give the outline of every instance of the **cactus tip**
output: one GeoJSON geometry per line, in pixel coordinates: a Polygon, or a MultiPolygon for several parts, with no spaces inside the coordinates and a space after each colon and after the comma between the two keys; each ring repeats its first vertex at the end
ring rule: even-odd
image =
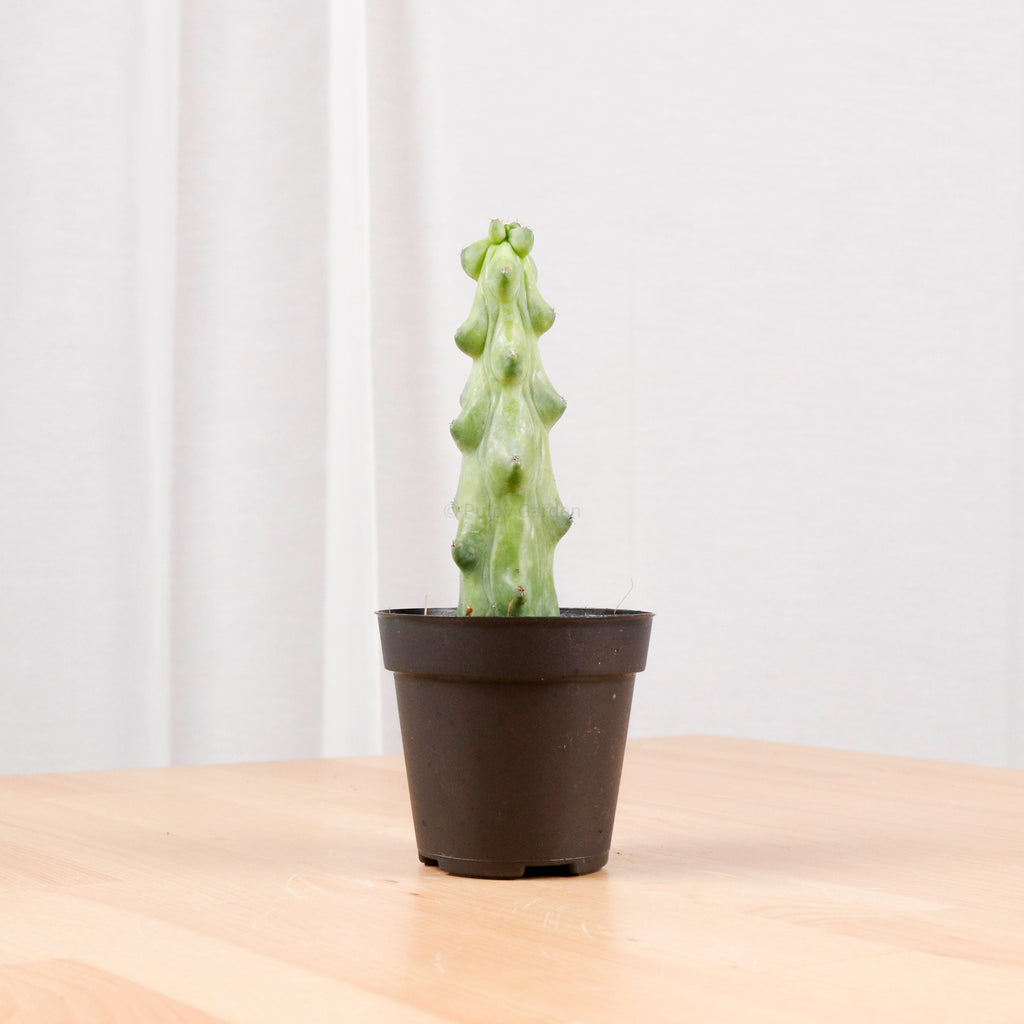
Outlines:
{"type": "Polygon", "coordinates": [[[511,225],[508,234],[508,239],[513,248],[519,256],[524,258],[529,255],[534,243],[534,234],[532,230],[528,228],[517,225],[513,227],[511,225]]]}

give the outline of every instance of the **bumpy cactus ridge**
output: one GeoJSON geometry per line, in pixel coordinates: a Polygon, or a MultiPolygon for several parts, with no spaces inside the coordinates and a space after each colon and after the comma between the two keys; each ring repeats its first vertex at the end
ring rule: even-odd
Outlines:
{"type": "Polygon", "coordinates": [[[451,423],[451,432],[463,458],[454,504],[459,523],[451,553],[461,572],[459,614],[556,616],[560,612],[553,579],[553,550],[572,522],[559,497],[551,467],[548,432],[565,410],[565,401],[553,388],[542,365],[537,338],[554,324],[554,312],[537,290],[537,269],[531,254],[534,233],[518,224],[492,220],[487,236],[461,252],[462,267],[478,284],[470,315],[455,334],[456,345],[474,361],[460,400],[462,413],[451,423]]]}

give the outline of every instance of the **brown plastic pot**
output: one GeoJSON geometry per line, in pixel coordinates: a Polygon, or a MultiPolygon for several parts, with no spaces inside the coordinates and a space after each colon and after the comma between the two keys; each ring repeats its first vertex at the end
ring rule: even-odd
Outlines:
{"type": "Polygon", "coordinates": [[[538,872],[584,874],[601,869],[608,861],[635,675],[645,667],[653,613],[599,609],[562,609],[559,617],[466,617],[446,608],[389,610],[377,612],[385,667],[394,672],[402,737],[419,859],[456,875],[507,879],[538,872]]]}

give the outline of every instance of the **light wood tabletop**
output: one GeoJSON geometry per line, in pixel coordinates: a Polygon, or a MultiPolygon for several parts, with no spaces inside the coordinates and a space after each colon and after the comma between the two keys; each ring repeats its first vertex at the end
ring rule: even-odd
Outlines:
{"type": "Polygon", "coordinates": [[[726,739],[690,737],[629,742],[610,864],[596,875],[492,881],[452,877],[418,863],[401,758],[394,757],[0,778],[0,1022],[228,1022],[299,1024],[318,1022],[749,1022],[955,1022],[1019,1024],[1024,1020],[1024,773],[726,739]]]}

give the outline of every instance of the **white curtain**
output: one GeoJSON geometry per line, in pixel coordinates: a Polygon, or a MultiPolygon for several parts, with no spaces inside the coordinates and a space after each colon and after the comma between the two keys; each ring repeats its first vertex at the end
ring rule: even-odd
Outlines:
{"type": "Polygon", "coordinates": [[[472,300],[457,254],[495,215],[531,224],[543,292],[560,317],[543,342],[547,372],[570,406],[551,436],[558,490],[577,517],[555,560],[562,604],[647,607],[657,612],[649,666],[636,687],[633,734],[708,732],[997,764],[1024,764],[1024,214],[1024,11],[1016,0],[868,0],[855,4],[642,1],[637,4],[398,0],[10,0],[0,14],[0,772],[305,756],[398,749],[393,694],[378,660],[375,607],[452,604],[458,587],[449,553],[458,454],[446,434],[468,366],[450,339],[472,300]]]}
{"type": "Polygon", "coordinates": [[[0,772],[305,756],[381,749],[380,675],[372,612],[376,606],[372,413],[370,379],[365,23],[360,3],[106,1],[98,4],[6,3],[0,15],[0,345],[3,493],[0,503],[0,772]]]}

